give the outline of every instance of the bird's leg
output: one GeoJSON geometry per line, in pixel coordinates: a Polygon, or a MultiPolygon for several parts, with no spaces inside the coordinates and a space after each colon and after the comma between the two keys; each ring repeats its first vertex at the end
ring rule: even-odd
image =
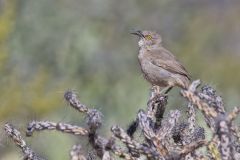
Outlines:
{"type": "Polygon", "coordinates": [[[161,94],[161,88],[159,86],[153,85],[151,89],[152,91],[151,95],[152,93],[151,97],[153,97],[158,94],[161,94]]]}
{"type": "Polygon", "coordinates": [[[150,99],[154,98],[156,95],[160,94],[160,87],[155,85],[153,85],[150,90],[150,99]]]}
{"type": "Polygon", "coordinates": [[[170,87],[167,87],[161,90],[158,94],[165,95],[167,95],[169,91],[174,87],[172,86],[168,86],[170,87]]]}
{"type": "Polygon", "coordinates": [[[153,85],[151,89],[150,98],[151,99],[155,97],[157,95],[167,96],[168,92],[173,88],[173,86],[165,87],[167,88],[162,88],[159,86],[153,85]]]}
{"type": "Polygon", "coordinates": [[[161,90],[162,89],[158,86],[154,85],[153,87],[152,85],[151,92],[150,98],[151,97],[152,98],[156,96],[154,95],[167,95],[169,91],[174,87],[172,86],[170,86],[165,88],[161,90]]]}
{"type": "Polygon", "coordinates": [[[168,92],[174,87],[172,86],[169,87],[165,90],[164,94],[168,94],[168,92]]]}
{"type": "Polygon", "coordinates": [[[150,90],[150,97],[148,101],[148,104],[152,102],[154,99],[155,96],[156,98],[156,95],[160,95],[161,94],[160,91],[160,87],[155,85],[153,85],[150,90]]]}
{"type": "Polygon", "coordinates": [[[156,86],[156,93],[159,94],[161,93],[161,88],[158,86],[156,86]]]}

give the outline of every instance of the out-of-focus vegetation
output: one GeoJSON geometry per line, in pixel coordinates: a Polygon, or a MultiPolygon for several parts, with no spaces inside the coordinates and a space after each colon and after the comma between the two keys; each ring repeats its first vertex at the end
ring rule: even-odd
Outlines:
{"type": "MultiPolygon", "coordinates": [[[[38,119],[45,119],[58,121],[81,122],[80,116],[67,108],[62,96],[64,91],[68,89],[76,90],[84,103],[97,107],[103,112],[106,128],[117,122],[123,126],[133,118],[138,109],[146,104],[149,86],[141,75],[137,60],[137,39],[129,34],[130,28],[151,29],[156,30],[163,35],[164,46],[173,52],[184,64],[194,79],[200,78],[204,82],[212,83],[222,94],[229,106],[240,104],[240,61],[240,26],[239,15],[240,1],[214,0],[210,1],[176,0],[149,1],[141,0],[124,1],[116,0],[79,0],[0,0],[0,70],[1,74],[0,83],[0,125],[9,120],[17,126],[24,126],[27,121],[38,119]]],[[[68,148],[75,142],[67,137],[56,133],[51,136],[42,133],[37,140],[29,139],[30,143],[39,153],[43,153],[50,159],[68,159],[68,148]]],[[[5,136],[1,133],[0,140],[0,159],[19,159],[18,155],[5,140],[5,136]]],[[[179,99],[170,99],[172,106],[177,106],[179,99]]],[[[173,96],[179,90],[174,89],[173,96]]]]}

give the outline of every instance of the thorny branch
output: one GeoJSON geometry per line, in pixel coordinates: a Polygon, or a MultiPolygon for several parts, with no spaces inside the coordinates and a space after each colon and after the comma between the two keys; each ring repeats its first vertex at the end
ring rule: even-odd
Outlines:
{"type": "Polygon", "coordinates": [[[44,160],[46,159],[42,158],[35,153],[30,147],[28,147],[25,141],[22,137],[20,132],[10,124],[8,123],[6,123],[4,127],[6,134],[13,140],[16,145],[17,146],[21,149],[24,157],[23,159],[26,160],[44,160]]]}
{"type": "Polygon", "coordinates": [[[72,150],[70,152],[71,160],[87,160],[87,158],[83,155],[82,150],[82,149],[81,145],[73,145],[72,150]]]}
{"type": "Polygon", "coordinates": [[[84,136],[89,134],[89,131],[87,129],[74,125],[63,123],[58,123],[46,121],[33,121],[28,124],[26,134],[28,136],[32,136],[32,135],[34,131],[51,130],[55,130],[59,131],[76,135],[79,135],[84,136]]]}
{"type": "MultiPolygon", "coordinates": [[[[68,90],[64,95],[64,97],[71,107],[85,115],[87,127],[84,128],[80,126],[64,123],[58,123],[46,121],[34,121],[29,123],[26,132],[27,136],[32,136],[33,132],[47,130],[54,130],[86,138],[94,151],[87,151],[79,144],[73,146],[70,152],[70,156],[71,160],[90,160],[98,158],[105,160],[112,160],[118,157],[129,160],[138,160],[142,159],[153,160],[218,160],[235,160],[240,159],[240,128],[233,122],[240,113],[240,108],[236,107],[229,113],[226,112],[222,98],[218,96],[213,88],[207,85],[198,90],[201,83],[199,80],[193,82],[187,90],[182,90],[181,95],[186,98],[188,103],[187,108],[187,120],[179,120],[181,114],[180,110],[171,110],[168,114],[164,113],[167,106],[168,96],[159,94],[152,92],[147,104],[146,110],[140,109],[137,114],[136,119],[126,130],[115,124],[111,129],[112,133],[109,139],[99,135],[98,129],[102,126],[102,113],[96,109],[92,109],[81,103],[76,93],[68,90]],[[198,110],[202,112],[205,122],[212,132],[212,138],[208,142],[205,138],[205,129],[198,125],[196,119],[196,111],[198,110]],[[134,136],[136,132],[144,133],[140,137],[136,138],[134,136]],[[204,153],[198,148],[207,148],[204,153]]],[[[5,130],[7,134],[22,151],[25,159],[30,160],[43,160],[30,149],[22,138],[19,131],[14,128],[9,124],[5,124],[5,130]]]]}

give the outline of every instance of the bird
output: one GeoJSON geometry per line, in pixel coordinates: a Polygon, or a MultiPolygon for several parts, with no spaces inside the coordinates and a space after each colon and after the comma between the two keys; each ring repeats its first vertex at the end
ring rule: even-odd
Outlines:
{"type": "Polygon", "coordinates": [[[190,82],[190,76],[186,69],[181,63],[169,50],[165,49],[162,45],[162,36],[155,31],[142,30],[144,31],[139,30],[135,30],[130,33],[139,37],[138,46],[139,46],[138,59],[143,75],[148,82],[150,82],[157,93],[162,94],[162,93],[167,94],[173,87],[177,86],[183,89],[188,89],[190,82]]]}

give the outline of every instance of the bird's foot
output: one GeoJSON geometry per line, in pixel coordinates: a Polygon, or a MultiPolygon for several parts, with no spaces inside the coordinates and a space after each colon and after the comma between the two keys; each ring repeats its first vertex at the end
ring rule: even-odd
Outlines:
{"type": "Polygon", "coordinates": [[[161,90],[159,86],[153,86],[151,89],[151,96],[152,98],[156,96],[156,95],[167,96],[169,91],[174,87],[168,87],[161,90]]]}
{"type": "Polygon", "coordinates": [[[155,97],[156,95],[160,95],[161,93],[161,91],[159,86],[152,86],[151,91],[151,98],[155,97]]]}

